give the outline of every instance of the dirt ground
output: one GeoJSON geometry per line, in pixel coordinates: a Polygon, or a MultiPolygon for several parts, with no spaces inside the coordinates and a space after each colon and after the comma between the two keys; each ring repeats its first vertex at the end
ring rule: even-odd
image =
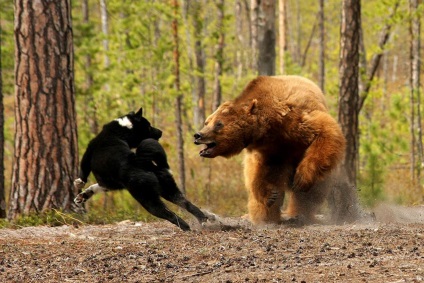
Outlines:
{"type": "Polygon", "coordinates": [[[369,220],[358,223],[340,226],[324,225],[314,225],[303,227],[295,227],[284,225],[269,227],[252,227],[245,219],[221,219],[227,229],[222,230],[218,224],[202,228],[192,221],[193,232],[184,232],[164,221],[146,223],[126,221],[112,225],[94,226],[89,225],[50,227],[34,227],[19,229],[0,229],[0,282],[424,282],[424,206],[408,208],[385,206],[374,210],[376,220],[369,220]]]}

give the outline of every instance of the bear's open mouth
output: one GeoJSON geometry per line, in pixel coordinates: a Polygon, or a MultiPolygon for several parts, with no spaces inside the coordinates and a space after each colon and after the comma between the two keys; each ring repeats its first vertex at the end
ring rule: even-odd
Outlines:
{"type": "Polygon", "coordinates": [[[215,142],[210,142],[212,143],[205,143],[206,147],[199,152],[199,155],[203,157],[207,157],[211,155],[212,153],[213,148],[217,145],[216,144],[215,142]]]}

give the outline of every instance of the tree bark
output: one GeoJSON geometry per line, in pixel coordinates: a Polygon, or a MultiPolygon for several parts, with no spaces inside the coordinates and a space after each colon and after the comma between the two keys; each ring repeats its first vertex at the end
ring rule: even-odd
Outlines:
{"type": "MultiPolygon", "coordinates": [[[[194,44],[192,44],[191,34],[191,30],[188,28],[185,29],[186,44],[188,61],[188,67],[190,70],[194,70],[195,53],[193,48],[194,44]]],[[[184,0],[182,2],[182,6],[181,10],[182,16],[181,18],[183,22],[182,24],[187,27],[192,25],[191,21],[192,15],[192,5],[193,5],[192,1],[184,0]]],[[[195,120],[194,116],[196,116],[196,111],[197,97],[196,88],[192,87],[191,91],[192,102],[194,106],[193,109],[193,124],[195,124],[195,120]]],[[[190,85],[195,87],[196,83],[195,76],[194,72],[189,72],[188,77],[189,75],[189,81],[190,85]]],[[[188,128],[190,132],[192,127],[192,126],[189,123],[188,128]]]]}
{"type": "Polygon", "coordinates": [[[341,173],[336,182],[336,186],[332,191],[329,199],[333,212],[333,220],[337,223],[351,222],[356,220],[360,216],[359,212],[358,199],[356,189],[356,178],[357,168],[359,135],[358,124],[358,114],[357,108],[359,100],[359,54],[361,13],[360,0],[343,0],[342,9],[340,58],[339,73],[340,87],[338,119],[347,142],[346,149],[345,159],[340,170],[341,173]]]}
{"type": "Polygon", "coordinates": [[[74,74],[72,41],[71,6],[69,0],[53,1],[37,1],[15,0],[15,120],[15,148],[9,211],[8,219],[13,219],[22,214],[27,214],[33,211],[40,212],[53,208],[62,209],[66,211],[75,211],[79,209],[72,203],[77,191],[73,188],[73,181],[77,176],[78,155],[75,104],[74,74]]]}
{"type": "Polygon", "coordinates": [[[357,159],[358,151],[358,113],[359,91],[358,87],[359,67],[359,48],[361,12],[360,5],[360,0],[344,0],[342,10],[341,37],[341,47],[339,73],[340,81],[339,113],[338,117],[344,134],[347,141],[346,155],[344,164],[350,182],[356,186],[357,159]]]}
{"type": "Polygon", "coordinates": [[[251,68],[254,69],[258,70],[258,53],[259,47],[258,38],[259,30],[258,32],[259,26],[259,13],[260,9],[259,4],[260,0],[251,0],[250,5],[250,12],[251,40],[250,39],[252,54],[252,64],[251,68]]]}
{"type": "Polygon", "coordinates": [[[194,125],[197,130],[203,124],[205,120],[205,94],[206,90],[205,73],[205,57],[202,39],[204,37],[203,32],[203,25],[204,19],[200,19],[201,9],[203,8],[200,0],[192,1],[193,9],[193,16],[194,32],[195,44],[196,70],[196,83],[197,89],[195,97],[194,114],[194,125]]]}
{"type": "MultiPolygon", "coordinates": [[[[93,83],[93,76],[91,72],[91,57],[88,53],[85,57],[85,89],[86,102],[84,106],[85,107],[86,119],[88,122],[91,133],[96,134],[99,132],[99,127],[96,116],[97,116],[97,108],[91,90],[93,83]]],[[[89,13],[88,0],[82,0],[82,4],[83,24],[88,25],[89,23],[89,13]]]]}
{"type": "Polygon", "coordinates": [[[324,0],[319,0],[319,24],[318,22],[319,28],[319,62],[318,66],[319,70],[319,85],[323,92],[325,93],[325,15],[324,4],[324,0]]]}
{"type": "Polygon", "coordinates": [[[276,11],[276,0],[255,0],[257,1],[256,5],[258,6],[257,11],[258,20],[257,29],[258,58],[257,64],[258,68],[258,75],[275,75],[275,70],[276,52],[275,48],[276,44],[275,25],[276,11]]]}
{"type": "Polygon", "coordinates": [[[301,58],[300,65],[303,68],[305,66],[306,60],[307,55],[312,42],[312,40],[314,37],[315,32],[317,27],[317,24],[319,24],[319,14],[318,12],[316,19],[312,28],[311,33],[308,39],[308,41],[305,47],[305,50],[301,58]]]}
{"type": "MultiPolygon", "coordinates": [[[[235,6],[235,25],[236,37],[238,41],[237,44],[240,46],[245,47],[245,41],[243,31],[243,4],[241,0],[237,0],[235,6]]],[[[238,82],[241,79],[243,71],[243,53],[244,55],[243,48],[241,49],[237,49],[236,52],[236,80],[234,81],[238,82]]],[[[246,26],[250,27],[250,23],[246,26]]],[[[212,107],[213,109],[214,107],[214,103],[212,107]]]]}
{"type": "Polygon", "coordinates": [[[180,188],[183,193],[185,193],[185,170],[184,147],[184,143],[182,125],[182,112],[183,96],[180,89],[180,66],[179,62],[180,58],[179,49],[178,17],[179,5],[177,0],[172,0],[171,3],[174,13],[174,17],[172,22],[172,26],[174,47],[173,57],[174,61],[174,72],[175,80],[174,84],[177,94],[175,102],[175,120],[177,131],[177,146],[178,158],[179,178],[180,188]]]}
{"type": "Polygon", "coordinates": [[[107,39],[109,27],[108,29],[108,17],[106,0],[100,0],[100,5],[101,21],[102,33],[103,33],[105,37],[103,40],[103,46],[105,54],[104,59],[104,65],[107,69],[110,65],[110,62],[109,57],[107,53],[109,50],[109,40],[107,39]]]}
{"type": "Polygon", "coordinates": [[[285,34],[285,0],[279,0],[279,74],[282,75],[284,74],[285,64],[285,60],[284,56],[285,56],[286,41],[285,34]]]}
{"type": "Polygon", "coordinates": [[[4,134],[4,113],[3,94],[3,90],[2,67],[2,48],[1,50],[2,44],[2,28],[0,24],[0,218],[6,218],[6,204],[5,193],[4,170],[4,143],[5,139],[4,134]]]}
{"type": "MultiPolygon", "coordinates": [[[[109,21],[108,17],[107,4],[106,0],[100,0],[100,8],[101,24],[101,28],[104,38],[102,42],[103,46],[104,54],[104,67],[107,71],[110,65],[110,59],[108,54],[109,50],[109,38],[108,40],[109,32],[109,21]]],[[[113,208],[114,204],[113,194],[108,194],[104,191],[104,198],[103,207],[106,211],[110,203],[113,208]]],[[[106,82],[104,85],[104,89],[108,92],[110,91],[110,87],[109,83],[106,82]]],[[[110,104],[110,101],[107,101],[106,104],[110,104]]]]}
{"type": "Polygon", "coordinates": [[[423,150],[422,137],[421,118],[420,103],[421,99],[420,84],[420,67],[421,63],[420,56],[420,19],[418,14],[417,16],[418,0],[410,0],[409,2],[411,15],[410,32],[411,41],[410,44],[410,56],[411,60],[410,65],[410,85],[411,93],[410,91],[411,103],[411,123],[410,127],[411,135],[411,174],[412,180],[419,184],[421,180],[421,168],[423,160],[423,150]],[[417,160],[415,160],[415,150],[416,154],[417,160]]]}
{"type": "Polygon", "coordinates": [[[221,104],[222,96],[221,78],[223,69],[224,57],[225,31],[224,33],[224,14],[225,0],[217,0],[216,3],[218,14],[218,20],[217,29],[218,38],[215,56],[215,70],[214,87],[214,91],[212,107],[212,111],[215,111],[219,106],[221,104]]]}

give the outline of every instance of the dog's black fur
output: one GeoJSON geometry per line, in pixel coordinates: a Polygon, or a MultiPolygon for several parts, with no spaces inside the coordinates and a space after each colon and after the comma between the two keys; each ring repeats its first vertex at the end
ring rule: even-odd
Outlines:
{"type": "Polygon", "coordinates": [[[98,183],[91,186],[74,198],[76,203],[83,203],[98,191],[118,190],[126,188],[130,193],[147,211],[156,216],[167,220],[178,226],[183,230],[190,230],[189,225],[182,219],[167,208],[160,198],[161,197],[178,205],[191,213],[202,223],[209,218],[198,208],[186,199],[178,188],[169,168],[165,151],[158,141],[162,134],[160,130],[151,126],[148,120],[142,116],[142,108],[136,113],[132,112],[105,125],[102,130],[89,144],[81,162],[80,177],[73,182],[78,189],[82,189],[87,181],[90,171],[94,175],[98,183]],[[130,150],[137,147],[136,153],[130,150]]]}

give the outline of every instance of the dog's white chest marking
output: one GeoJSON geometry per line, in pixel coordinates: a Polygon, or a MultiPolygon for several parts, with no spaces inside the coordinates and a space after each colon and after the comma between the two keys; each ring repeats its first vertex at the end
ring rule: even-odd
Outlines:
{"type": "Polygon", "coordinates": [[[133,124],[131,122],[128,118],[128,117],[125,116],[125,117],[115,119],[115,121],[119,121],[117,122],[121,125],[119,126],[125,127],[129,129],[132,129],[133,128],[133,124]]]}

